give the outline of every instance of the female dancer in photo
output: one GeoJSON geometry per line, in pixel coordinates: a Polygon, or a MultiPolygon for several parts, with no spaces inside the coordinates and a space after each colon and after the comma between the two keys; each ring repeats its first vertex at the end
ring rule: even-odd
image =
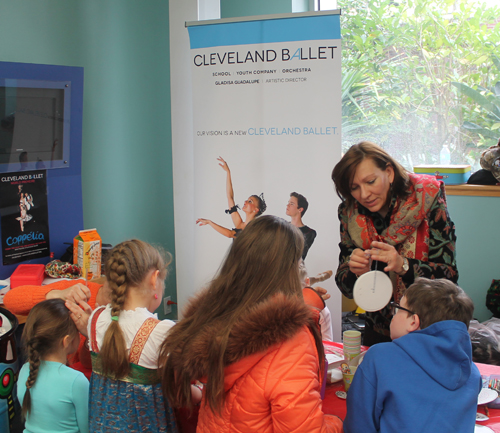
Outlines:
{"type": "Polygon", "coordinates": [[[27,212],[33,205],[32,199],[31,195],[26,194],[21,192],[20,197],[19,207],[20,209],[20,217],[15,218],[20,222],[21,231],[25,232],[24,231],[24,223],[29,221],[32,219],[32,215],[28,214],[27,212]]]}
{"type": "Polygon", "coordinates": [[[226,181],[226,191],[229,208],[225,212],[231,215],[235,228],[229,229],[221,226],[208,219],[199,218],[196,222],[199,226],[209,225],[224,236],[231,238],[235,238],[246,226],[246,225],[256,217],[261,215],[265,211],[267,207],[262,193],[261,196],[253,195],[248,198],[241,209],[245,214],[245,220],[242,219],[238,211],[238,207],[235,203],[230,170],[227,163],[223,158],[219,157],[218,160],[220,165],[227,174],[226,181]]]}

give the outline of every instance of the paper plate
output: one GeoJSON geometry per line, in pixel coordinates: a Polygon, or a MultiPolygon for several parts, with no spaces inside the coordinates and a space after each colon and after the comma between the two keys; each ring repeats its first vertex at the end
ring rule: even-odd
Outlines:
{"type": "Polygon", "coordinates": [[[378,311],[385,307],[389,302],[393,293],[393,287],[390,278],[384,273],[380,271],[370,271],[360,276],[356,281],[353,291],[354,300],[359,307],[368,312],[378,311]]]}
{"type": "Polygon", "coordinates": [[[476,413],[476,420],[477,422],[481,422],[489,420],[489,417],[484,414],[480,413],[476,413]]]}
{"type": "Polygon", "coordinates": [[[475,424],[474,433],[494,433],[494,431],[490,428],[488,426],[478,425],[480,424],[475,424]]]}
{"type": "Polygon", "coordinates": [[[482,389],[478,396],[478,400],[477,404],[480,405],[489,403],[493,401],[498,398],[498,392],[495,390],[488,388],[482,388],[482,389]]]}

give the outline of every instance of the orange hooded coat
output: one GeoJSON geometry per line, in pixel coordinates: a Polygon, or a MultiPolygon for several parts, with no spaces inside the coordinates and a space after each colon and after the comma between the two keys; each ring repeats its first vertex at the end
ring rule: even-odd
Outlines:
{"type": "MultiPolygon", "coordinates": [[[[225,366],[225,400],[221,415],[216,414],[202,401],[199,415],[197,433],[225,432],[244,433],[254,432],[263,433],[280,432],[337,433],[342,432],[342,422],[339,418],[323,414],[320,393],[321,381],[323,377],[313,336],[309,328],[315,325],[313,315],[301,298],[291,299],[280,295],[270,300],[264,301],[242,316],[232,328],[224,360],[225,366]]],[[[216,325],[203,328],[189,347],[194,350],[184,366],[197,373],[199,379],[210,374],[205,363],[209,352],[210,341],[218,331],[216,325]]],[[[196,314],[196,299],[185,314],[196,314]]]]}

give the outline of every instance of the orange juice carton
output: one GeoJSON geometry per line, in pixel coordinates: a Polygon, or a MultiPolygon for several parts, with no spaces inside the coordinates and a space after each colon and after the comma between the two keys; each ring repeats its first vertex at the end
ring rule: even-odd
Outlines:
{"type": "Polygon", "coordinates": [[[101,275],[101,257],[102,241],[96,229],[91,229],[87,230],[83,230],[79,231],[79,235],[74,238],[73,249],[73,262],[81,267],[82,273],[82,277],[88,280],[102,276],[101,275]]]}

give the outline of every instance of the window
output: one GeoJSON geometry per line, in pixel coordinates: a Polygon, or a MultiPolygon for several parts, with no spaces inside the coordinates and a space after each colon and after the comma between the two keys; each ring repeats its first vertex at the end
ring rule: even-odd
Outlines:
{"type": "MultiPolygon", "coordinates": [[[[343,103],[343,149],[363,140],[370,140],[382,146],[409,170],[419,164],[438,164],[440,151],[446,144],[451,151],[451,164],[471,164],[475,170],[479,167],[479,155],[486,147],[496,144],[500,136],[500,36],[500,8],[496,6],[497,0],[489,0],[485,3],[472,0],[455,1],[447,0],[404,0],[399,2],[390,0],[338,0],[337,5],[341,10],[343,57],[342,99],[343,103]]],[[[321,10],[326,0],[320,0],[321,10]]]]}

